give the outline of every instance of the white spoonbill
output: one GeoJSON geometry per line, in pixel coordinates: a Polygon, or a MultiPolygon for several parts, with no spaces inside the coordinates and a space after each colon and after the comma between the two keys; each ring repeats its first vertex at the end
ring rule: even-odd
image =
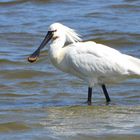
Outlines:
{"type": "Polygon", "coordinates": [[[104,94],[107,102],[110,102],[110,98],[105,85],[111,83],[113,83],[121,81],[128,78],[140,78],[140,59],[124,54],[114,49],[104,45],[96,43],[92,41],[82,42],[81,38],[79,36],[74,30],[59,23],[54,23],[49,26],[48,32],[38,49],[31,55],[28,58],[28,62],[32,62],[36,61],[39,56],[41,48],[42,49],[51,39],[51,43],[49,49],[49,57],[53,65],[62,71],[70,74],[80,78],[87,82],[88,86],[88,95],[87,102],[90,106],[91,103],[92,95],[92,89],[95,84],[97,84],[101,85],[104,94]]]}

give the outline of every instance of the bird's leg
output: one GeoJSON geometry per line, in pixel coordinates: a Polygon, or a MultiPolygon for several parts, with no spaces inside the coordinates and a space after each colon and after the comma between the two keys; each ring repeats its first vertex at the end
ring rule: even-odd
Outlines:
{"type": "Polygon", "coordinates": [[[102,88],[106,99],[106,101],[108,104],[111,100],[107,91],[105,84],[102,84],[102,88]]]}
{"type": "Polygon", "coordinates": [[[88,96],[87,101],[88,105],[91,105],[92,104],[91,100],[92,102],[92,88],[90,87],[88,87],[88,96]]]}

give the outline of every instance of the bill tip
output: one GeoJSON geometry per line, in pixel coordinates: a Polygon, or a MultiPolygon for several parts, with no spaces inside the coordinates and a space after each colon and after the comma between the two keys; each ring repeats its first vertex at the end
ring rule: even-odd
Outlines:
{"type": "Polygon", "coordinates": [[[39,57],[28,57],[28,62],[32,63],[38,60],[36,59],[39,57]]]}

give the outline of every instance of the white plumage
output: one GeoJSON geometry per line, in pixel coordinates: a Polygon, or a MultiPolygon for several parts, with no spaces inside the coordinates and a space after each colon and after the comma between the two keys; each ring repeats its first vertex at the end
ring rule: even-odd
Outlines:
{"type": "Polygon", "coordinates": [[[62,71],[71,74],[80,78],[86,81],[89,87],[91,88],[96,84],[104,85],[107,84],[121,81],[128,78],[140,78],[140,59],[121,53],[118,51],[114,49],[104,45],[100,44],[98,44],[92,41],[82,42],[81,38],[79,36],[74,30],[67,27],[59,23],[54,23],[49,27],[49,31],[52,32],[52,38],[51,36],[52,41],[49,48],[49,57],[53,65],[55,66],[62,71]]]}

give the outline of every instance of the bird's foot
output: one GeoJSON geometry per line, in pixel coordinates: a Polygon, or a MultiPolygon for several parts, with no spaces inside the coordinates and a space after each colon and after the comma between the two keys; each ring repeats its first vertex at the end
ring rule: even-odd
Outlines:
{"type": "Polygon", "coordinates": [[[110,105],[111,100],[107,101],[106,100],[106,105],[110,105]]]}
{"type": "Polygon", "coordinates": [[[92,105],[92,102],[90,101],[86,101],[85,103],[90,106],[92,105]]]}

